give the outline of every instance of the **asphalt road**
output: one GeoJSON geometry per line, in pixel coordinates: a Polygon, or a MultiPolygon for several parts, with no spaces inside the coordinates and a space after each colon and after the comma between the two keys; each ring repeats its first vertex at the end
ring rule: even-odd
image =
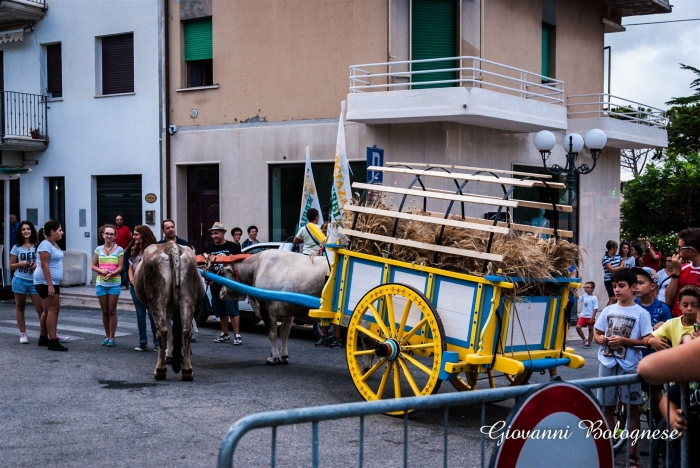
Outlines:
{"type": "MultiPolygon", "coordinates": [[[[271,346],[261,325],[243,330],[243,346],[213,343],[219,328],[214,326],[201,327],[193,351],[194,382],[183,382],[169,370],[168,380],[156,382],[152,376],[156,361],[155,352],[134,352],[138,337],[134,314],[120,313],[116,348],[100,347],[103,334],[99,310],[61,309],[58,332],[73,337],[67,353],[51,352],[37,346],[38,324],[33,310],[27,312],[30,345],[20,345],[12,303],[0,303],[0,367],[4,370],[0,393],[0,466],[215,466],[219,444],[231,424],[245,415],[269,410],[354,402],[361,400],[348,374],[343,349],[315,348],[311,329],[294,327],[289,345],[290,365],[271,367],[263,365],[271,346]]],[[[364,466],[400,466],[403,452],[403,420],[384,416],[366,418],[364,466]]],[[[441,464],[443,410],[417,412],[409,417],[409,466],[435,466],[441,464]]],[[[480,409],[476,406],[455,408],[450,411],[449,466],[479,466],[480,409]]],[[[321,423],[321,466],[357,466],[358,420],[343,420],[321,423]]],[[[311,427],[304,425],[278,429],[277,466],[311,466],[311,427]]],[[[262,429],[245,436],[235,454],[236,466],[269,466],[270,430],[262,429]]],[[[578,348],[590,363],[580,370],[561,369],[560,375],[567,380],[597,376],[595,351],[578,348]]],[[[488,423],[505,419],[509,411],[508,402],[487,406],[488,423]]],[[[549,376],[536,374],[530,381],[543,383],[549,376]]],[[[446,382],[439,392],[455,391],[446,382]]]]}

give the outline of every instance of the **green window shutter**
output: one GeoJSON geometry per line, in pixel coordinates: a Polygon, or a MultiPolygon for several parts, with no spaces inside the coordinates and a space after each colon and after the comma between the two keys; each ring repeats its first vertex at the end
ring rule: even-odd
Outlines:
{"type": "MultiPolygon", "coordinates": [[[[419,60],[446,57],[454,57],[458,55],[457,24],[457,4],[455,0],[412,0],[411,23],[411,60],[419,60]]],[[[414,74],[412,80],[414,82],[449,80],[457,78],[457,74],[453,72],[439,72],[435,73],[414,74]]],[[[453,68],[457,66],[455,61],[438,61],[434,62],[412,64],[412,71],[420,71],[453,68]]],[[[416,88],[449,87],[455,86],[455,83],[447,83],[419,86],[412,86],[416,88]]]]}
{"type": "Polygon", "coordinates": [[[550,37],[550,27],[543,25],[542,28],[542,51],[541,59],[542,64],[541,69],[541,75],[548,77],[550,77],[550,37]]]}
{"type": "Polygon", "coordinates": [[[184,22],[185,48],[185,61],[204,60],[213,58],[212,23],[211,17],[184,22]]]}

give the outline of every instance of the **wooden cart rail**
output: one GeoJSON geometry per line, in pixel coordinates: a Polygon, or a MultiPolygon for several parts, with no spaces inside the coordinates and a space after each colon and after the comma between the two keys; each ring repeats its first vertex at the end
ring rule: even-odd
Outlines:
{"type": "Polygon", "coordinates": [[[439,214],[440,217],[435,217],[431,215],[420,215],[409,213],[394,211],[384,210],[354,205],[346,204],[343,209],[347,211],[366,214],[371,214],[395,218],[411,220],[428,223],[467,229],[472,229],[502,234],[506,234],[510,231],[507,227],[494,226],[490,223],[486,224],[473,222],[469,222],[452,219],[444,219],[444,214],[439,214]]]}
{"type": "Polygon", "coordinates": [[[500,262],[504,258],[500,255],[473,251],[457,248],[431,244],[422,242],[380,235],[344,228],[339,228],[339,234],[356,237],[410,247],[444,253],[500,262]]]}
{"type": "MultiPolygon", "coordinates": [[[[393,167],[369,166],[366,171],[394,173],[456,180],[475,181],[517,187],[529,188],[536,187],[548,187],[554,189],[566,189],[566,184],[557,182],[545,182],[537,180],[524,180],[512,178],[501,178],[493,176],[477,175],[471,175],[459,173],[438,172],[434,171],[408,169],[393,167]]],[[[491,171],[484,168],[484,172],[491,171]]]]}
{"type": "MultiPolygon", "coordinates": [[[[510,227],[514,230],[521,231],[530,232],[538,234],[555,235],[554,229],[519,224],[515,223],[499,222],[497,224],[498,227],[506,228],[510,227]]],[[[486,226],[492,226],[494,225],[493,221],[478,218],[468,217],[460,218],[473,223],[482,224],[486,226]]],[[[573,231],[561,230],[557,230],[557,234],[561,237],[573,238],[573,231]]],[[[426,215],[437,218],[444,218],[445,214],[438,212],[426,212],[426,215]]]]}
{"type": "Polygon", "coordinates": [[[417,197],[422,197],[448,201],[466,202],[470,203],[517,208],[519,205],[517,201],[510,200],[499,198],[494,198],[482,196],[466,195],[459,195],[452,192],[439,192],[430,190],[406,189],[380,185],[354,182],[351,187],[358,189],[370,190],[403,195],[411,195],[417,197]]]}
{"type": "MultiPolygon", "coordinates": [[[[463,170],[484,171],[484,168],[466,166],[425,163],[391,162],[385,162],[386,166],[411,166],[432,168],[433,167],[438,168],[463,170]]],[[[552,175],[546,174],[530,173],[526,172],[512,171],[496,169],[488,169],[488,173],[515,175],[526,177],[533,177],[541,179],[551,179],[552,175]]]]}

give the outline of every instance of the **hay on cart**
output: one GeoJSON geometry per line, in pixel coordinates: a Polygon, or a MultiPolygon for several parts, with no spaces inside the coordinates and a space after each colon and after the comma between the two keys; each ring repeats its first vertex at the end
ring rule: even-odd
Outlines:
{"type": "MultiPolygon", "coordinates": [[[[568,276],[568,270],[572,264],[579,264],[581,249],[576,245],[562,239],[521,232],[510,229],[507,234],[491,233],[479,230],[445,226],[441,237],[440,232],[443,226],[412,219],[401,219],[375,214],[361,214],[347,216],[343,221],[343,227],[362,232],[479,252],[487,252],[489,236],[494,235],[489,252],[503,256],[502,262],[488,261],[484,272],[484,260],[476,258],[432,251],[358,237],[352,239],[351,247],[353,251],[379,256],[389,257],[393,259],[426,266],[432,266],[446,270],[480,276],[496,274],[508,277],[516,277],[541,280],[557,277],[568,276]]],[[[390,211],[390,207],[378,202],[372,206],[378,209],[390,211]]],[[[424,216],[429,214],[413,207],[410,213],[424,216]]],[[[461,216],[451,215],[449,219],[461,220],[461,216]]]]}

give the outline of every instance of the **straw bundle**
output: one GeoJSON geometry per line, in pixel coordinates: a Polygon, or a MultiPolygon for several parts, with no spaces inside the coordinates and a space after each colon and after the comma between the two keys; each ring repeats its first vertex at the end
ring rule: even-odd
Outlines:
{"type": "MultiPolygon", "coordinates": [[[[565,276],[569,267],[580,260],[580,248],[564,240],[544,239],[535,234],[521,233],[512,230],[507,234],[493,234],[490,252],[504,256],[502,262],[486,262],[476,258],[447,254],[358,238],[353,238],[351,246],[352,250],[368,254],[387,257],[415,264],[428,265],[447,270],[481,276],[491,274],[532,279],[546,279],[565,276]]],[[[356,221],[351,217],[343,221],[345,226],[356,230],[380,235],[479,252],[487,252],[490,233],[484,231],[452,227],[426,223],[415,220],[406,220],[371,214],[358,214],[356,221]]],[[[375,203],[374,208],[385,210],[390,208],[380,203],[375,203]]],[[[414,214],[425,215],[422,211],[413,209],[414,214]]],[[[451,216],[452,219],[462,219],[457,216],[451,216]]],[[[522,288],[517,294],[524,294],[522,288]]]]}

